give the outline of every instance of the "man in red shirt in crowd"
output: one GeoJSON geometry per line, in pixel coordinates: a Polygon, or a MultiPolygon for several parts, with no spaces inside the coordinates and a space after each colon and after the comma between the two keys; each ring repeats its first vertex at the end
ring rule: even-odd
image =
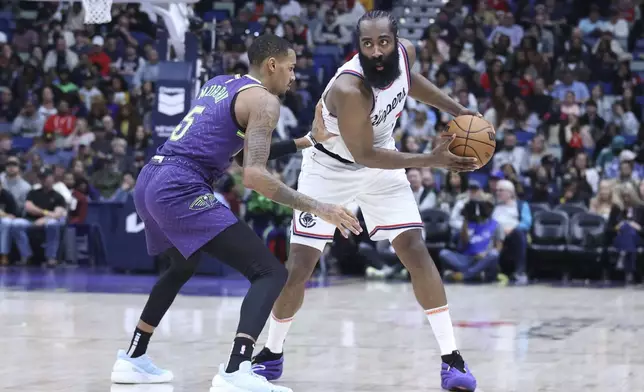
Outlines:
{"type": "Polygon", "coordinates": [[[65,137],[69,135],[74,131],[76,123],[76,117],[69,111],[69,105],[65,100],[60,100],[57,114],[50,116],[46,121],[44,127],[44,132],[54,134],[59,137],[65,137]]]}
{"type": "Polygon", "coordinates": [[[104,38],[100,36],[94,36],[92,40],[92,45],[88,55],[89,61],[99,67],[99,71],[102,76],[107,76],[109,73],[111,61],[110,57],[103,51],[104,42],[104,38]]]}

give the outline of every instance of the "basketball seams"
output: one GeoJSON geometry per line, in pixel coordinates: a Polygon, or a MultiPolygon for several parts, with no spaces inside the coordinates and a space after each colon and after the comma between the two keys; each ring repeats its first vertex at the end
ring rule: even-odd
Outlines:
{"type": "Polygon", "coordinates": [[[449,151],[457,156],[466,157],[476,157],[482,164],[485,160],[481,158],[482,154],[488,161],[494,153],[496,146],[493,140],[487,143],[487,138],[482,135],[489,133],[494,132],[494,128],[485,120],[471,115],[468,119],[461,116],[452,120],[448,126],[448,130],[452,127],[451,132],[455,139],[461,139],[458,141],[454,140],[449,147],[449,151]],[[460,124],[461,121],[469,121],[467,126],[460,124]],[[481,127],[480,129],[470,130],[476,123],[476,127],[481,127]],[[477,147],[475,142],[482,144],[477,147]],[[468,152],[468,148],[472,150],[472,153],[468,152]],[[460,134],[465,132],[465,135],[460,134]]]}
{"type": "MultiPolygon", "coordinates": [[[[470,118],[470,122],[468,126],[468,130],[466,132],[466,136],[464,148],[464,153],[465,155],[468,147],[469,135],[470,133],[469,128],[470,130],[473,122],[474,116],[471,116],[470,118]]],[[[477,156],[477,160],[478,158],[478,154],[476,154],[477,156]]]]}
{"type": "MultiPolygon", "coordinates": [[[[479,140],[475,139],[471,139],[470,141],[480,143],[491,147],[496,148],[496,145],[479,140]]],[[[455,136],[456,139],[467,139],[466,137],[460,136],[455,136]]]]}
{"type": "MultiPolygon", "coordinates": [[[[478,151],[474,148],[470,146],[468,147],[473,151],[476,156],[476,158],[480,161],[478,162],[483,162],[483,161],[478,153],[478,151]]],[[[464,153],[466,153],[468,146],[465,146],[464,151],[464,153]]]]}

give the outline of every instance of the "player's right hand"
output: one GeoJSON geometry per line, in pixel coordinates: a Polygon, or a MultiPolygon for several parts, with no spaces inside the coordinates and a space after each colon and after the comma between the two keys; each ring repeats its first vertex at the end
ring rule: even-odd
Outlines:
{"type": "Polygon", "coordinates": [[[323,108],[322,99],[320,99],[316,105],[315,114],[314,120],[312,126],[311,134],[315,140],[319,143],[321,143],[333,137],[337,137],[338,135],[328,132],[325,124],[323,118],[323,108]]]}
{"type": "Polygon", "coordinates": [[[428,165],[426,166],[443,168],[455,172],[467,172],[477,170],[480,164],[477,158],[469,157],[461,157],[454,154],[449,150],[449,146],[456,136],[453,134],[442,135],[439,143],[428,156],[428,165]]]}
{"type": "Polygon", "coordinates": [[[348,238],[348,231],[352,231],[355,235],[359,235],[362,231],[362,229],[359,222],[352,212],[342,206],[330,204],[322,203],[314,215],[316,215],[325,221],[334,224],[345,238],[348,238]]]}

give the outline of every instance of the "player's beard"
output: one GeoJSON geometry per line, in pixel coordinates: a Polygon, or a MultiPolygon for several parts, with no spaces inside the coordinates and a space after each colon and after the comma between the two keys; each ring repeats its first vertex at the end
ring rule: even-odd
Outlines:
{"type": "Polygon", "coordinates": [[[401,72],[399,62],[399,52],[397,49],[398,45],[396,45],[396,49],[390,54],[377,59],[372,59],[359,52],[359,58],[365,78],[369,85],[375,88],[382,89],[388,86],[400,76],[401,72]],[[383,66],[382,71],[375,68],[379,66],[383,66]]]}

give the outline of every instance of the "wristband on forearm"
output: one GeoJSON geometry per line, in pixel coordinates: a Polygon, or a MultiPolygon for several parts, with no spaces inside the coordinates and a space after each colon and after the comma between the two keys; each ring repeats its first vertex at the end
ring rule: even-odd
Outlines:
{"type": "Polygon", "coordinates": [[[271,143],[270,151],[268,159],[271,160],[295,153],[297,152],[297,147],[295,141],[291,139],[287,140],[271,143]]]}

